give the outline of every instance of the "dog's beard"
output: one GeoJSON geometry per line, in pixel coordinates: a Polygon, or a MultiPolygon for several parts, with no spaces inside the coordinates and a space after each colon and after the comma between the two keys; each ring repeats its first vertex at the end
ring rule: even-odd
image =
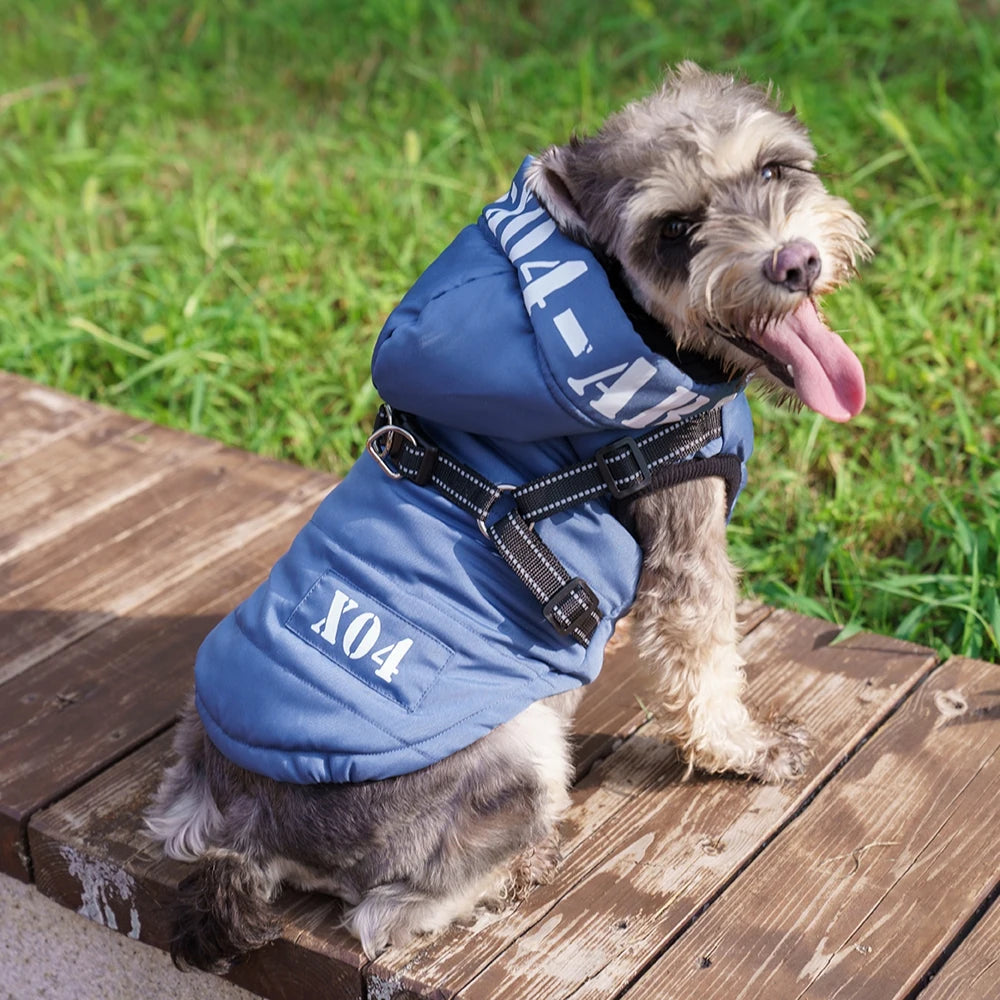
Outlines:
{"type": "Polygon", "coordinates": [[[708,324],[702,342],[717,338],[736,348],[746,359],[745,364],[735,364],[706,350],[681,346],[671,327],[644,309],[632,294],[617,262],[612,259],[603,261],[617,299],[636,331],[651,350],[671,361],[697,381],[710,383],[725,381],[737,371],[745,372],[763,367],[785,391],[792,393],[811,409],[837,422],[844,422],[857,415],[864,406],[866,395],[865,379],[861,363],[839,335],[832,331],[822,319],[814,301],[807,297],[784,315],[752,316],[741,320],[708,324]]]}
{"type": "MultiPolygon", "coordinates": [[[[829,278],[825,286],[808,294],[791,292],[777,284],[763,282],[759,253],[738,255],[735,260],[708,256],[702,251],[692,256],[683,321],[674,335],[677,342],[717,359],[730,375],[758,372],[773,389],[796,396],[805,406],[835,421],[844,422],[859,414],[865,403],[866,393],[863,366],[841,337],[827,326],[817,307],[817,293],[835,288],[837,281],[829,278]]],[[[830,261],[830,274],[846,273],[847,265],[835,259],[830,261]]]]}

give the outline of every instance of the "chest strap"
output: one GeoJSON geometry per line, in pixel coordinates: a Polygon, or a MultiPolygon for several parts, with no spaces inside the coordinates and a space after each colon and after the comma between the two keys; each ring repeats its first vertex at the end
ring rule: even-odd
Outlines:
{"type": "Polygon", "coordinates": [[[473,517],[481,531],[542,606],[542,614],[560,635],[571,637],[586,648],[602,618],[595,592],[579,577],[572,576],[534,530],[535,522],[592,499],[607,497],[620,501],[698,478],[721,476],[726,482],[730,507],[740,487],[742,464],[736,455],[719,455],[704,459],[691,459],[698,451],[722,435],[722,417],[717,409],[690,419],[658,428],[636,438],[625,437],[597,450],[592,458],[520,485],[493,483],[431,442],[416,418],[382,404],[366,448],[389,477],[431,486],[473,517]]]}

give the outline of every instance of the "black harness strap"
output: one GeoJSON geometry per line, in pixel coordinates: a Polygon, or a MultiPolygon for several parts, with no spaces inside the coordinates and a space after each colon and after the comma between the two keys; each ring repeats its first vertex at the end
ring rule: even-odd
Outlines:
{"type": "MultiPolygon", "coordinates": [[[[689,464],[682,462],[722,435],[721,414],[714,410],[685,422],[667,425],[636,438],[624,437],[596,451],[593,459],[563,469],[525,484],[513,492],[518,509],[526,520],[534,521],[598,496],[609,494],[616,500],[663,488],[686,480],[720,473],[707,471],[696,461],[692,470],[679,471],[689,464]]],[[[726,480],[732,497],[738,489],[740,478],[737,470],[736,489],[726,480]]],[[[732,456],[739,471],[741,463],[736,456],[732,456]]]]}
{"type": "Polygon", "coordinates": [[[720,455],[706,459],[685,461],[722,434],[721,414],[714,409],[692,419],[655,429],[637,438],[625,437],[598,450],[592,458],[519,486],[494,483],[431,443],[415,418],[382,404],[366,448],[388,476],[432,487],[475,518],[483,535],[493,541],[498,552],[542,606],[543,615],[559,633],[587,646],[601,620],[597,597],[583,579],[571,575],[534,530],[534,522],[604,494],[618,500],[704,477],[721,476],[726,482],[730,506],[741,484],[741,460],[735,455],[720,455]],[[509,493],[512,509],[487,525],[487,519],[501,497],[509,493]]]}
{"type": "Polygon", "coordinates": [[[579,577],[571,577],[565,568],[528,523],[514,509],[487,529],[499,553],[542,605],[543,615],[561,635],[570,636],[584,646],[588,645],[602,617],[599,611],[597,598],[589,586],[579,577]]]}

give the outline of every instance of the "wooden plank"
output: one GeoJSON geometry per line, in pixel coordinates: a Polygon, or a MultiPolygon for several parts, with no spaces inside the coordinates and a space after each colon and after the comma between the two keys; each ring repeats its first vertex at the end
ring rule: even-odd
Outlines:
{"type": "Polygon", "coordinates": [[[26,880],[31,874],[26,849],[26,827],[29,816],[172,723],[190,687],[195,651],[207,632],[261,581],[310,513],[312,497],[300,508],[243,546],[208,565],[191,578],[178,581],[124,617],[119,617],[4,684],[0,701],[0,871],[26,880]]]}
{"type": "MultiPolygon", "coordinates": [[[[84,859],[91,870],[101,872],[106,885],[130,885],[128,913],[134,904],[144,940],[164,945],[167,931],[155,912],[145,917],[145,907],[161,906],[170,898],[183,866],[157,860],[138,817],[154,786],[165,747],[163,738],[151,748],[138,751],[52,808],[39,813],[31,825],[31,841],[38,883],[48,894],[77,909],[81,878],[70,871],[69,858],[78,870],[84,859]]],[[[355,943],[338,928],[340,906],[325,897],[288,895],[283,901],[287,922],[281,944],[254,957],[234,971],[233,980],[266,996],[282,998],[302,995],[311,986],[343,977],[350,970],[349,982],[353,990],[363,959],[355,943]]],[[[601,674],[606,690],[589,689],[581,715],[589,729],[600,730],[610,745],[646,718],[633,696],[614,698],[614,692],[649,680],[626,647],[608,662],[601,674]]],[[[29,794],[39,774],[21,774],[17,787],[22,795],[29,794]]],[[[600,748],[593,732],[588,739],[598,756],[607,755],[611,745],[600,748]]],[[[747,606],[749,619],[760,622],[766,615],[759,608],[747,606]]],[[[106,630],[102,630],[78,646],[94,645],[106,630]]],[[[113,917],[120,929],[133,926],[130,921],[113,917]]],[[[135,705],[126,712],[109,712],[115,718],[134,713],[135,705]]],[[[104,653],[94,653],[87,658],[104,660],[104,653]]],[[[135,664],[134,675],[147,673],[135,664]]],[[[0,759],[13,756],[2,752],[0,759]]]]}
{"type": "Polygon", "coordinates": [[[767,619],[775,609],[752,599],[744,599],[737,606],[737,616],[740,636],[745,637],[767,619]]]}
{"type": "Polygon", "coordinates": [[[573,807],[563,828],[564,862],[553,885],[536,888],[521,907],[505,914],[481,916],[473,933],[455,928],[434,940],[380,956],[365,973],[375,983],[390,983],[437,1000],[453,997],[608,997],[627,986],[643,963],[656,957],[665,934],[689,920],[804,803],[815,788],[933,666],[933,652],[891,639],[862,634],[832,648],[830,624],[776,611],[744,641],[752,692],[757,703],[784,705],[806,724],[816,738],[815,759],[804,780],[781,788],[719,778],[682,780],[683,771],[655,718],[593,770],[575,791],[573,807]]]}
{"type": "Polygon", "coordinates": [[[944,665],[843,768],[802,815],[770,845],[732,887],[626,995],[627,1000],[689,998],[733,1000],[760,996],[876,1000],[910,997],[922,978],[996,885],[1000,819],[1000,707],[997,696],[1000,667],[957,658],[944,665]]]}
{"type": "Polygon", "coordinates": [[[101,420],[106,413],[94,405],[6,372],[0,371],[0,468],[88,423],[101,420]]]}
{"type": "Polygon", "coordinates": [[[220,444],[133,420],[125,415],[108,412],[35,450],[3,468],[3,505],[0,509],[0,563],[7,562],[60,535],[72,531],[96,515],[128,497],[147,490],[203,454],[222,449],[220,444]]]}
{"type": "Polygon", "coordinates": [[[93,920],[136,939],[163,947],[168,943],[170,895],[162,887],[178,883],[185,867],[179,863],[158,861],[172,876],[162,880],[136,880],[127,869],[127,861],[139,866],[152,864],[152,855],[146,855],[149,837],[143,832],[140,818],[154,789],[169,748],[169,732],[151,741],[59,803],[38,813],[30,822],[29,837],[38,888],[45,894],[93,920]],[[121,834],[123,825],[128,831],[128,836],[121,834]]]}
{"type": "Polygon", "coordinates": [[[577,777],[582,777],[601,759],[645,723],[648,705],[655,696],[656,684],[649,671],[640,665],[626,637],[625,641],[612,644],[598,677],[586,690],[574,724],[574,759],[577,777]]]}
{"type": "Polygon", "coordinates": [[[989,911],[980,920],[926,987],[918,994],[920,1000],[1000,1000],[1000,906],[995,901],[989,911]]]}
{"type": "MultiPolygon", "coordinates": [[[[39,890],[55,900],[100,923],[160,948],[168,946],[170,904],[179,880],[189,870],[187,865],[162,859],[140,821],[160,778],[169,745],[169,734],[162,735],[52,807],[38,813],[30,823],[29,836],[39,890]]],[[[331,925],[337,906],[330,901],[288,892],[282,899],[279,910],[289,926],[281,940],[257,953],[234,971],[231,978],[243,987],[275,1000],[294,1000],[311,994],[329,1000],[358,1000],[362,996],[361,967],[365,960],[357,944],[344,933],[324,933],[321,943],[311,940],[312,929],[318,920],[331,925]]]]}
{"type": "Polygon", "coordinates": [[[0,682],[13,677],[118,616],[128,613],[171,585],[188,578],[219,557],[236,550],[306,504],[315,503],[331,479],[303,469],[226,449],[201,455],[161,481],[98,512],[67,533],[43,543],[10,562],[0,564],[0,682]]]}

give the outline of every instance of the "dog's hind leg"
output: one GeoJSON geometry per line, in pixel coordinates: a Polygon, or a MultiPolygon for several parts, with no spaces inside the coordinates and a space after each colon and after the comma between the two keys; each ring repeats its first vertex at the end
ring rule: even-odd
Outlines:
{"type": "Polygon", "coordinates": [[[572,766],[566,732],[581,693],[578,689],[534,704],[472,745],[422,771],[397,779],[396,801],[433,803],[433,808],[424,808],[422,825],[383,831],[387,843],[403,839],[409,851],[404,867],[402,856],[380,855],[366,861],[367,887],[345,916],[346,927],[359,938],[366,953],[373,956],[388,946],[403,944],[413,935],[437,931],[455,920],[470,916],[478,903],[497,911],[522,900],[532,885],[550,881],[559,859],[557,824],[568,807],[572,766]],[[378,872],[396,871],[393,881],[374,882],[378,872]]]}
{"type": "Polygon", "coordinates": [[[808,739],[803,729],[781,718],[762,723],[753,717],[744,702],[746,679],[739,650],[736,617],[737,573],[726,553],[725,490],[720,479],[704,479],[685,483],[634,501],[632,510],[644,549],[644,566],[636,601],[633,639],[642,658],[662,673],[663,703],[671,733],[691,766],[712,772],[733,771],[768,781],[782,781],[802,774],[808,754],[808,739]]]}
{"type": "Polygon", "coordinates": [[[265,867],[244,855],[224,850],[210,850],[197,864],[193,871],[180,882],[176,903],[174,929],[170,949],[175,964],[182,969],[196,968],[218,974],[226,973],[235,959],[276,939],[282,930],[271,904],[280,887],[280,882],[265,867]]]}

